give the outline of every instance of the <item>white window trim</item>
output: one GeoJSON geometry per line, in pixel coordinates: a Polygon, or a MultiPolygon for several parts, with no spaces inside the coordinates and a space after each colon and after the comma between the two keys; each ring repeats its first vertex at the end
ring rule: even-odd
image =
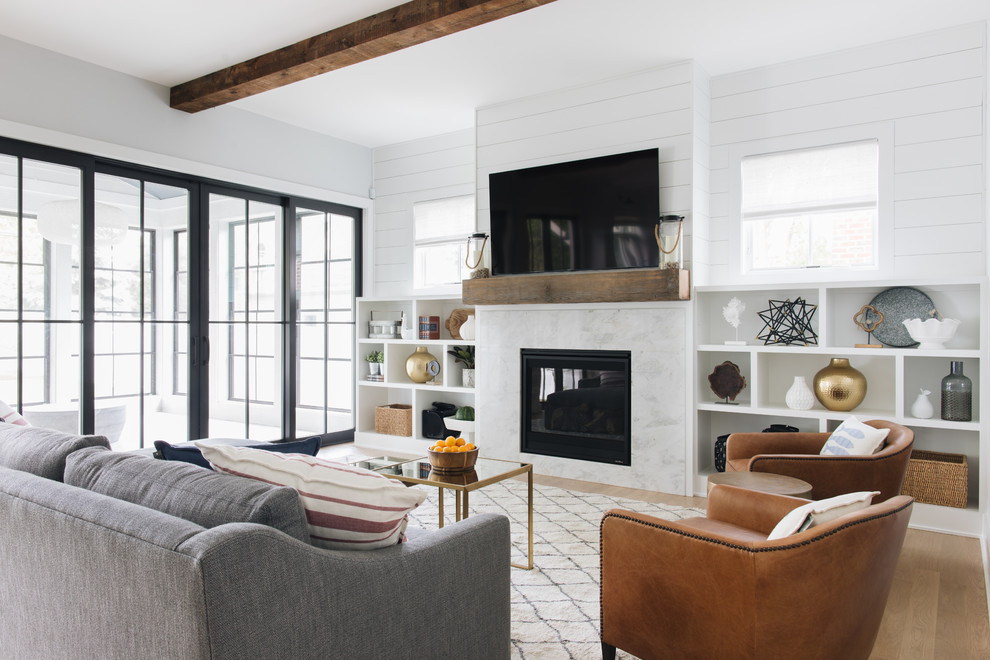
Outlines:
{"type": "Polygon", "coordinates": [[[894,269],[894,123],[887,121],[736,143],[728,147],[729,188],[728,193],[729,214],[728,231],[728,271],[734,281],[750,284],[792,282],[851,281],[865,279],[884,279],[892,277],[894,269]],[[813,148],[872,139],[877,140],[879,156],[878,171],[879,182],[877,208],[877,264],[876,268],[834,269],[807,268],[766,271],[744,271],[743,243],[741,209],[742,192],[741,185],[741,162],[745,157],[769,153],[813,148]]]}

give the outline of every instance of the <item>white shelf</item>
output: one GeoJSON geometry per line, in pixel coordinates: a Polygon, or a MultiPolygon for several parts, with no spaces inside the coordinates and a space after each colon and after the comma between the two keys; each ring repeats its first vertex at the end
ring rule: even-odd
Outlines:
{"type": "Polygon", "coordinates": [[[775,422],[787,423],[805,431],[829,431],[851,414],[861,419],[883,419],[910,426],[915,432],[915,448],[968,455],[971,505],[965,510],[917,503],[911,524],[920,528],[962,534],[981,534],[982,514],[987,508],[987,471],[979,460],[987,445],[990,385],[982,389],[980,380],[990,361],[985,335],[988,324],[987,280],[947,278],[922,282],[884,281],[853,283],[697,287],[695,291],[696,364],[695,407],[696,450],[694,483],[697,494],[704,494],[707,474],[714,470],[712,452],[715,436],[735,431],[758,431],[775,422]],[[920,350],[916,348],[856,348],[854,344],[867,342],[866,334],[853,323],[855,313],[881,291],[896,286],[910,286],[926,292],[942,315],[962,320],[957,334],[944,350],[920,350]],[[795,376],[804,376],[810,386],[816,371],[826,366],[830,357],[845,357],[867,377],[867,398],[851,412],[829,411],[818,403],[810,410],[791,410],[784,405],[784,396],[795,376]],[[769,301],[800,298],[817,307],[811,323],[818,343],[810,345],[765,345],[755,337],[763,332],[764,322],[758,314],[769,307],[769,301]],[[963,361],[965,374],[974,382],[973,422],[952,422],[939,419],[940,380],[949,372],[949,361],[963,361]],[[736,398],[737,406],[717,403],[706,378],[716,365],[727,360],[737,364],[748,385],[736,398]],[[746,305],[737,338],[748,341],[745,345],[730,345],[723,342],[737,340],[736,332],[722,317],[722,307],[734,296],[746,305]],[[936,416],[930,419],[913,418],[909,410],[920,388],[929,389],[936,416]]]}
{"type": "Polygon", "coordinates": [[[364,448],[395,452],[424,453],[430,441],[421,435],[422,411],[431,408],[434,401],[441,401],[460,406],[475,406],[475,389],[461,386],[463,366],[447,353],[456,346],[475,346],[475,340],[453,339],[443,325],[454,309],[471,307],[463,304],[459,298],[444,296],[428,296],[419,298],[389,298],[383,299],[359,298],[357,302],[357,360],[364,363],[364,357],[370,350],[383,350],[384,356],[382,367],[383,381],[366,381],[367,367],[359,367],[356,384],[356,420],[355,443],[364,448]],[[398,314],[405,313],[408,328],[418,329],[418,316],[438,316],[440,323],[440,339],[368,338],[368,322],[372,317],[372,312],[390,312],[398,320],[398,314]],[[388,404],[412,405],[412,436],[399,436],[375,433],[375,407],[388,404]],[[405,373],[405,361],[418,347],[425,347],[440,363],[441,369],[435,383],[415,383],[405,373]]]}

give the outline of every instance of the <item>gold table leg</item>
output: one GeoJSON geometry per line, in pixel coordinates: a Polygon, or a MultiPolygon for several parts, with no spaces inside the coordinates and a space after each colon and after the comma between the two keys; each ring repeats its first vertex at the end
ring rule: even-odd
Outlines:
{"type": "Polygon", "coordinates": [[[533,473],[531,465],[527,473],[528,485],[528,551],[526,564],[521,564],[511,563],[513,567],[529,570],[534,568],[533,557],[534,550],[533,547],[533,473]]]}
{"type": "Polygon", "coordinates": [[[442,488],[438,488],[438,500],[439,522],[439,528],[444,528],[444,490],[446,489],[442,488]]]}

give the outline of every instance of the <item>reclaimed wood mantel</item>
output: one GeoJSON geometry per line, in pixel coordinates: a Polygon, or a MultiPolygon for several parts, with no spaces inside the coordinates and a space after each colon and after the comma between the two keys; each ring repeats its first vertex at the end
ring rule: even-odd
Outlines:
{"type": "Polygon", "coordinates": [[[462,299],[465,304],[476,305],[540,304],[672,301],[690,300],[689,271],[673,269],[631,269],[617,270],[503,276],[466,280],[462,281],[462,299]]]}

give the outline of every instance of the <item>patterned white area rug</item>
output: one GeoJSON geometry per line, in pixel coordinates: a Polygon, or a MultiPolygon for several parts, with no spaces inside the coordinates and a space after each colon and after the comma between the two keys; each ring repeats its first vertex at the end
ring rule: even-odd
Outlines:
{"type": "MultiPolygon", "coordinates": [[[[548,486],[534,485],[534,570],[512,569],[512,657],[524,660],[589,660],[601,657],[599,628],[600,610],[599,524],[604,513],[611,508],[628,509],[669,520],[705,515],[702,510],[639,501],[567,490],[548,486]]],[[[469,493],[470,514],[488,512],[506,515],[511,520],[512,562],[525,564],[527,544],[527,488],[525,482],[506,480],[469,493]]],[[[429,487],[430,497],[410,516],[416,525],[425,528],[437,528],[437,489],[429,487]]],[[[447,493],[445,501],[445,524],[453,523],[453,494],[447,493]]],[[[620,651],[616,657],[631,658],[620,651]]]]}

